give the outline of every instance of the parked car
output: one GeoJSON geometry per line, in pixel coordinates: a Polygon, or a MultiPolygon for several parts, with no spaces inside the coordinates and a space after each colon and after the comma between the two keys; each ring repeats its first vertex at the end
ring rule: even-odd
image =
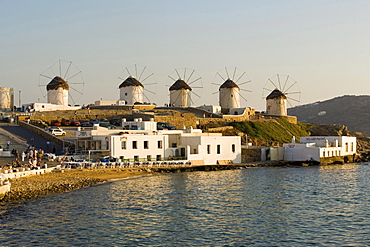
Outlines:
{"type": "Polygon", "coordinates": [[[101,122],[100,121],[99,126],[104,127],[110,129],[116,129],[116,126],[114,125],[112,125],[108,122],[101,122]]]}
{"type": "Polygon", "coordinates": [[[52,120],[50,125],[53,126],[61,126],[61,123],[57,120],[52,120]]]}
{"type": "Polygon", "coordinates": [[[69,126],[71,124],[71,120],[64,118],[63,118],[61,122],[61,125],[65,126],[69,126]]]}
{"type": "Polygon", "coordinates": [[[113,125],[117,126],[121,126],[122,124],[122,119],[120,118],[112,118],[114,119],[110,120],[110,123],[113,125]]]}
{"type": "Polygon", "coordinates": [[[100,123],[104,123],[102,122],[106,123],[104,122],[109,123],[109,120],[105,118],[101,119],[100,118],[100,123]]]}
{"type": "Polygon", "coordinates": [[[52,128],[48,128],[50,129],[47,129],[47,131],[56,136],[65,136],[66,134],[66,132],[61,129],[52,128]]]}
{"type": "Polygon", "coordinates": [[[97,119],[91,119],[90,122],[92,124],[99,124],[99,120],[97,119]]]}
{"type": "Polygon", "coordinates": [[[157,125],[157,129],[160,130],[165,130],[163,129],[172,130],[177,128],[169,123],[165,122],[158,122],[157,125]]]}
{"type": "Polygon", "coordinates": [[[82,127],[92,127],[93,125],[89,122],[91,121],[85,120],[81,120],[80,125],[82,127]]]}
{"type": "Polygon", "coordinates": [[[80,121],[74,120],[72,120],[70,125],[73,126],[80,126],[81,122],[80,124],[80,121]]]}

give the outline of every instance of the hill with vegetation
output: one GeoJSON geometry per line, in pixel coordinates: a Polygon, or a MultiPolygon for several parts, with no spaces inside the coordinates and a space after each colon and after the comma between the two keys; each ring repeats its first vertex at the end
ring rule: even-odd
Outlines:
{"type": "Polygon", "coordinates": [[[338,97],[328,100],[305,105],[295,107],[288,109],[288,115],[296,116],[300,122],[306,123],[329,124],[346,125],[350,131],[355,131],[364,133],[370,137],[370,96],[366,95],[360,96],[354,96],[346,95],[344,96],[338,97]]]}
{"type": "Polygon", "coordinates": [[[262,121],[253,121],[233,122],[229,124],[235,128],[235,129],[247,135],[248,141],[253,143],[253,145],[278,145],[283,143],[287,143],[291,142],[293,135],[298,141],[301,136],[309,136],[312,125],[311,124],[301,123],[293,124],[289,122],[283,118],[279,118],[281,119],[262,121]]]}

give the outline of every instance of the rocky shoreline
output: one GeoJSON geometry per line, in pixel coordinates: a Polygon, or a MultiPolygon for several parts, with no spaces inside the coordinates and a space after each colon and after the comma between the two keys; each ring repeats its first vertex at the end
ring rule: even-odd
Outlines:
{"type": "Polygon", "coordinates": [[[109,181],[110,179],[136,176],[146,173],[143,171],[127,171],[112,169],[107,170],[70,170],[54,172],[20,178],[11,180],[11,190],[4,195],[0,202],[4,203],[21,201],[34,199],[35,198],[51,194],[67,192],[72,190],[84,188],[109,181]]]}
{"type": "Polygon", "coordinates": [[[11,190],[5,194],[1,201],[2,202],[11,202],[27,200],[33,199],[37,197],[50,194],[59,193],[65,192],[90,186],[103,182],[104,180],[93,178],[83,177],[79,177],[71,178],[71,177],[55,179],[47,178],[45,173],[45,175],[40,175],[43,181],[40,181],[41,179],[34,180],[29,178],[13,179],[11,182],[11,190]]]}

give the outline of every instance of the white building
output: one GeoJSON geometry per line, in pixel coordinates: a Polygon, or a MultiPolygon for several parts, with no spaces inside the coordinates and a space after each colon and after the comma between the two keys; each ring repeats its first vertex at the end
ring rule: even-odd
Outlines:
{"type": "Polygon", "coordinates": [[[47,95],[48,103],[56,105],[61,105],[68,106],[68,96],[69,86],[67,82],[63,80],[60,76],[55,76],[49,83],[46,88],[47,90],[47,95]]]}
{"type": "Polygon", "coordinates": [[[202,106],[198,106],[197,108],[208,111],[208,112],[217,114],[221,114],[221,106],[217,105],[200,105],[202,106]]]}
{"type": "Polygon", "coordinates": [[[284,160],[289,161],[311,161],[309,160],[320,161],[326,158],[341,157],[350,156],[356,154],[356,137],[340,136],[310,136],[306,137],[300,137],[300,143],[286,143],[282,145],[285,147],[285,153],[284,160]]]}
{"type": "Polygon", "coordinates": [[[111,157],[132,161],[151,161],[174,160],[190,161],[194,164],[214,164],[237,163],[241,163],[241,140],[239,136],[224,136],[220,133],[203,133],[198,129],[168,130],[156,131],[156,122],[152,121],[137,121],[123,122],[123,127],[126,128],[132,127],[134,129],[111,130],[95,125],[93,130],[78,130],[76,133],[78,151],[98,151],[111,157]],[[139,128],[145,128],[140,130],[139,128]]]}
{"type": "Polygon", "coordinates": [[[219,91],[219,103],[222,109],[239,108],[240,108],[240,89],[238,85],[230,79],[228,79],[220,86],[219,91]]]}
{"type": "Polygon", "coordinates": [[[37,111],[35,112],[44,111],[48,111],[67,110],[77,110],[82,108],[79,106],[58,105],[49,103],[31,103],[29,104],[23,104],[22,107],[24,111],[28,111],[30,112],[37,111]]]}
{"type": "Polygon", "coordinates": [[[94,106],[119,106],[127,104],[125,100],[99,100],[94,102],[94,106]]]}
{"type": "Polygon", "coordinates": [[[13,110],[14,104],[14,89],[9,87],[0,87],[0,110],[3,111],[9,111],[13,110]]]}
{"type": "Polygon", "coordinates": [[[125,101],[125,104],[130,105],[132,105],[138,102],[139,103],[143,103],[144,91],[144,87],[142,83],[140,82],[135,78],[131,76],[129,76],[125,81],[121,83],[119,87],[120,91],[120,101],[125,101]]]}
{"type": "Polygon", "coordinates": [[[191,99],[190,94],[192,90],[192,89],[184,80],[180,79],[179,79],[169,88],[170,94],[170,104],[171,106],[182,107],[187,107],[191,106],[191,99]]]}
{"type": "Polygon", "coordinates": [[[287,99],[286,95],[279,90],[278,89],[274,89],[266,98],[266,113],[269,115],[283,116],[287,116],[287,99]]]}

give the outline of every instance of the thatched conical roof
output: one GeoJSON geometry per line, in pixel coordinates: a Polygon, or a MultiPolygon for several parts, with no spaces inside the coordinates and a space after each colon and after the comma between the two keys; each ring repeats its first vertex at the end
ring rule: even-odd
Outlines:
{"type": "Polygon", "coordinates": [[[236,88],[240,89],[238,85],[230,79],[228,79],[220,86],[220,90],[222,88],[236,88]]]}
{"type": "Polygon", "coordinates": [[[191,92],[192,88],[184,81],[185,80],[179,79],[169,88],[169,91],[171,91],[185,89],[190,90],[191,92]]]}
{"type": "Polygon", "coordinates": [[[280,90],[276,89],[272,91],[266,98],[267,99],[271,99],[280,98],[287,99],[287,98],[284,93],[283,94],[280,90]]]}
{"type": "Polygon", "coordinates": [[[140,82],[135,78],[131,76],[130,75],[127,79],[120,84],[119,89],[124,87],[133,86],[139,86],[144,87],[142,83],[140,82]]]}
{"type": "Polygon", "coordinates": [[[49,83],[47,86],[47,90],[57,90],[58,88],[62,88],[66,90],[69,90],[69,86],[67,82],[59,76],[55,76],[49,83]]]}

